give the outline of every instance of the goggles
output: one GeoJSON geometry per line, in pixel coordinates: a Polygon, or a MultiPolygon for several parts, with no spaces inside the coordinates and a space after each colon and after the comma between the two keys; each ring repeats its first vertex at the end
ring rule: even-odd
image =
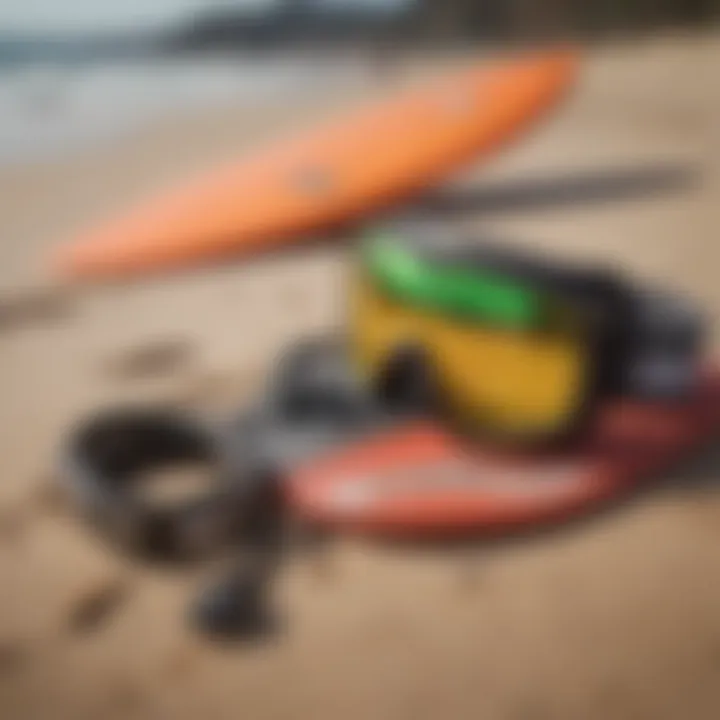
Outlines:
{"type": "Polygon", "coordinates": [[[432,370],[444,406],[465,425],[489,434],[531,441],[561,435],[576,428],[587,407],[593,390],[596,364],[591,323],[585,321],[583,310],[544,281],[534,281],[525,270],[515,273],[495,262],[464,263],[416,249],[386,235],[373,238],[362,250],[360,266],[353,281],[351,332],[354,356],[362,374],[372,383],[377,382],[397,351],[410,346],[419,348],[432,370]]]}

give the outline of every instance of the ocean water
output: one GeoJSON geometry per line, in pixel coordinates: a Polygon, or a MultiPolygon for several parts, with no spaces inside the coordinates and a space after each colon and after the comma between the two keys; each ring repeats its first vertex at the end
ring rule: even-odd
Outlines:
{"type": "Polygon", "coordinates": [[[362,62],[299,57],[161,59],[133,62],[79,66],[37,65],[5,69],[0,76],[0,166],[49,160],[84,150],[91,146],[108,142],[156,120],[189,110],[218,108],[245,103],[251,106],[285,104],[290,106],[294,97],[313,92],[332,92],[333,84],[359,80],[363,73],[362,62]]]}

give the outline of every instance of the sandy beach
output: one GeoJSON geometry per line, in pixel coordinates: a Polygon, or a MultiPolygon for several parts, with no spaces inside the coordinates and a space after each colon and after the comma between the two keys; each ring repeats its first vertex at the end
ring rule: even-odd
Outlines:
{"type": "MultiPolygon", "coordinates": [[[[349,237],[246,263],[83,293],[59,293],[44,264],[47,252],[88,223],[163,184],[354,102],[392,91],[393,86],[463,60],[445,55],[442,59],[410,57],[382,83],[362,74],[324,94],[320,87],[289,104],[223,104],[223,108],[188,110],[66,157],[0,168],[0,448],[4,478],[0,486],[0,717],[15,720],[130,718],[417,720],[427,718],[522,720],[715,720],[720,714],[720,549],[720,463],[707,463],[617,509],[558,533],[459,551],[415,551],[340,540],[319,559],[300,558],[286,569],[280,593],[288,630],[260,649],[218,648],[191,634],[184,619],[205,570],[161,571],[127,563],[71,518],[48,489],[57,446],[73,422],[95,408],[124,400],[172,399],[217,415],[238,408],[257,390],[280,348],[305,333],[327,331],[342,324],[343,276],[349,256],[349,237]],[[177,348],[163,370],[140,377],[118,371],[123,357],[163,340],[177,348]],[[73,619],[96,593],[110,593],[109,611],[89,626],[73,619]],[[24,309],[44,293],[54,294],[52,307],[24,309]]],[[[639,40],[589,51],[581,82],[567,103],[533,135],[490,163],[472,168],[446,188],[448,221],[507,237],[509,242],[577,257],[616,262],[643,279],[668,283],[696,299],[708,312],[711,348],[720,349],[720,96],[715,87],[720,65],[720,35],[639,40]]]]}

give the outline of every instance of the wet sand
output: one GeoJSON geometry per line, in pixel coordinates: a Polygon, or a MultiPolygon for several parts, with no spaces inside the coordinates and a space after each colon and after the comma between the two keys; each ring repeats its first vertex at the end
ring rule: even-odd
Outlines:
{"type": "MultiPolygon", "coordinates": [[[[0,171],[0,444],[4,475],[0,488],[0,715],[14,720],[78,718],[356,718],[651,719],[714,720],[720,713],[720,553],[714,544],[720,536],[720,464],[711,463],[600,517],[547,536],[460,551],[414,551],[343,541],[332,548],[323,565],[300,559],[285,572],[281,591],[288,627],[274,642],[258,649],[219,649],[193,636],[184,623],[187,604],[196,594],[201,571],[161,572],[128,564],[73,521],[48,489],[54,451],[70,423],[99,404],[169,397],[217,414],[240,405],[257,389],[279,348],[301,335],[340,325],[347,242],[311,246],[307,251],[75,296],[54,309],[30,301],[53,289],[41,266],[44,253],[86,222],[171,178],[387,87],[359,83],[329,98],[269,114],[245,107],[187,115],[71,161],[0,171]],[[136,372],[122,372],[131,358],[136,372]]],[[[711,93],[720,65],[720,38],[650,40],[592,52],[580,86],[565,107],[526,142],[454,182],[439,206],[450,220],[503,235],[510,242],[614,262],[647,279],[669,282],[703,302],[712,324],[711,346],[718,348],[720,309],[720,203],[720,95],[711,93]]],[[[429,72],[433,62],[407,62],[398,79],[429,72]]]]}

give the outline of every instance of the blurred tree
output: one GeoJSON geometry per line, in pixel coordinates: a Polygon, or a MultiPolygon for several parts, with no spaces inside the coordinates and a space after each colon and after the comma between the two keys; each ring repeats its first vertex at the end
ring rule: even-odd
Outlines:
{"type": "Polygon", "coordinates": [[[720,15],[720,0],[590,0],[586,2],[576,2],[570,0],[420,0],[423,28],[434,37],[469,37],[493,39],[517,39],[547,37],[578,33],[596,35],[618,32],[651,29],[661,26],[709,23],[720,15]]]}

